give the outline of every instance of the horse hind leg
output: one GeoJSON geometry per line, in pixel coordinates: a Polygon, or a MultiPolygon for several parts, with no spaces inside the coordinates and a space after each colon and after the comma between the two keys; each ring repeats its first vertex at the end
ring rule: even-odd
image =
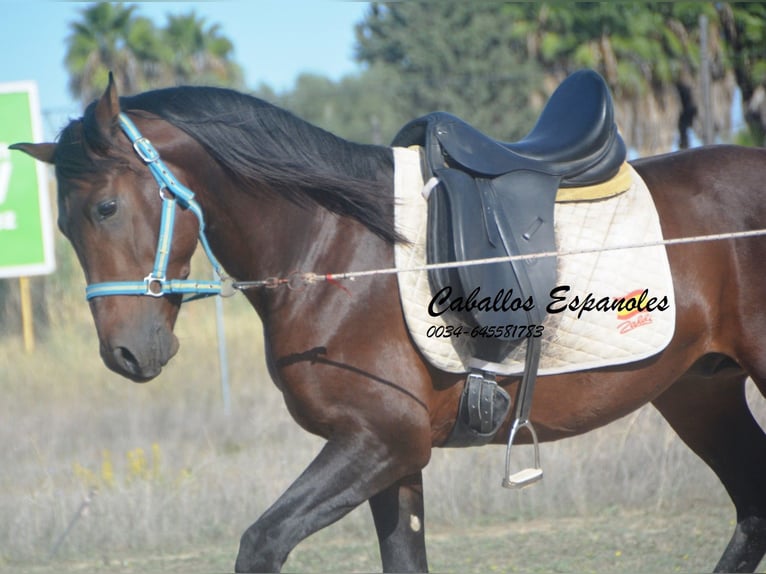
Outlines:
{"type": "Polygon", "coordinates": [[[745,397],[745,382],[748,374],[738,369],[721,372],[713,376],[692,372],[686,375],[652,402],[686,444],[707,463],[720,479],[735,505],[737,523],[732,538],[715,568],[717,572],[751,572],[755,570],[766,553],[766,435],[752,416],[745,397]]]}

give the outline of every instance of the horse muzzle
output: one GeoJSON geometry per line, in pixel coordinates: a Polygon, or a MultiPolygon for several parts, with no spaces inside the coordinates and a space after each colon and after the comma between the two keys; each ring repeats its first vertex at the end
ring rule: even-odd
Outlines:
{"type": "Polygon", "coordinates": [[[179,348],[178,338],[170,331],[161,334],[157,333],[154,337],[148,338],[138,342],[116,339],[110,342],[102,342],[100,351],[103,362],[111,370],[135,382],[147,382],[159,375],[162,369],[177,352],[179,348]]]}

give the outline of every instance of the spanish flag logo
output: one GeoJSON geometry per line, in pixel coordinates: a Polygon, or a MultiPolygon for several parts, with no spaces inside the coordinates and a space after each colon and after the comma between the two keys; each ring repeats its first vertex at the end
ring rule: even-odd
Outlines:
{"type": "Polygon", "coordinates": [[[617,311],[617,320],[628,320],[646,309],[639,309],[639,299],[644,291],[643,289],[637,289],[620,298],[624,300],[624,303],[620,305],[617,311]]]}

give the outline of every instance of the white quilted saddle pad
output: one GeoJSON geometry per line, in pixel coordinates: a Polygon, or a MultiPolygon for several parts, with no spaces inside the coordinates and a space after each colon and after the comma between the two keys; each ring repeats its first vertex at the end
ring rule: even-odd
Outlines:
{"type": "MultiPolygon", "coordinates": [[[[556,374],[628,363],[652,356],[666,347],[673,335],[675,323],[675,306],[672,279],[664,245],[559,256],[557,288],[569,286],[569,291],[560,290],[554,295],[567,297],[565,301],[550,299],[535,304],[567,310],[548,314],[543,323],[539,374],[556,374]],[[576,296],[581,303],[589,296],[596,302],[606,298],[613,301],[645,291],[647,296],[642,307],[652,298],[667,305],[655,305],[653,310],[638,310],[627,307],[621,311],[569,309],[576,296]]],[[[633,183],[629,190],[615,197],[600,200],[555,204],[555,223],[557,250],[563,252],[641,244],[662,240],[661,230],[655,205],[643,181],[631,167],[633,183]]],[[[398,272],[399,289],[404,315],[413,340],[429,362],[441,370],[464,374],[474,367],[484,368],[505,376],[523,373],[525,344],[519,345],[502,364],[482,363],[470,356],[468,345],[471,332],[464,329],[460,336],[446,336],[444,319],[429,315],[428,307],[432,298],[426,271],[398,272]]],[[[425,265],[427,203],[422,194],[423,184],[418,150],[394,148],[396,189],[395,217],[397,229],[410,243],[399,243],[394,250],[397,269],[406,270],[425,265]]]]}

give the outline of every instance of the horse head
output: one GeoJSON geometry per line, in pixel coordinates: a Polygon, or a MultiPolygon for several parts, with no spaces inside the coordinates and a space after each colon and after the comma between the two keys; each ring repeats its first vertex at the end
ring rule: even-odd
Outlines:
{"type": "MultiPolygon", "coordinates": [[[[89,285],[117,282],[140,282],[153,269],[160,231],[162,191],[119,127],[120,101],[112,77],[103,96],[88,107],[82,118],[73,121],[64,129],[57,143],[17,144],[11,147],[55,166],[58,188],[58,226],[75,250],[89,285]]],[[[90,304],[98,335],[102,360],[110,369],[137,382],[144,382],[154,378],[177,351],[179,344],[173,329],[181,303],[181,295],[165,294],[159,297],[124,295],[90,298],[90,304]]],[[[176,216],[166,271],[167,277],[185,279],[190,271],[190,260],[197,243],[197,220],[187,209],[176,216]]],[[[162,134],[153,131],[154,141],[162,141],[162,134]]],[[[183,174],[183,169],[173,166],[176,173],[183,174]]]]}

